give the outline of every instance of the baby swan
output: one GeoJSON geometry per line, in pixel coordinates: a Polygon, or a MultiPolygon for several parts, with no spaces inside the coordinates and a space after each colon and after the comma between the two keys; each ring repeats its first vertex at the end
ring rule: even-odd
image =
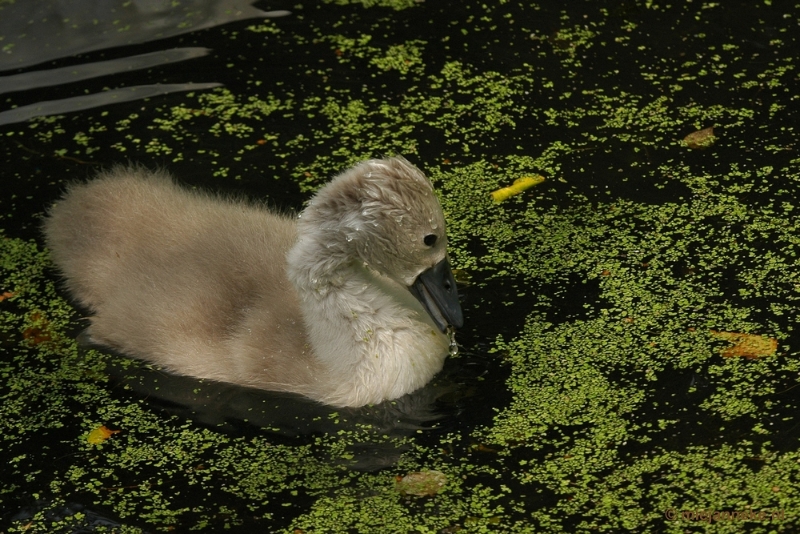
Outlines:
{"type": "Polygon", "coordinates": [[[165,172],[151,172],[139,167],[114,167],[89,183],[73,185],[49,213],[44,225],[47,244],[73,298],[93,312],[88,333],[93,341],[182,374],[271,390],[293,392],[336,406],[359,406],[399,397],[425,385],[442,367],[449,348],[447,326],[461,327],[463,318],[447,254],[444,215],[428,179],[403,157],[365,161],[339,175],[318,192],[296,220],[256,206],[181,188],[165,172]]]}

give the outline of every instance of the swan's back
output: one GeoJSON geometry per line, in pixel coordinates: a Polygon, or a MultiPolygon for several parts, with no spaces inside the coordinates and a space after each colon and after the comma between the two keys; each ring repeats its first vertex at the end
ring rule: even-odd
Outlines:
{"type": "Polygon", "coordinates": [[[297,297],[285,273],[285,255],[296,239],[295,221],[243,202],[227,200],[178,187],[167,174],[134,167],[115,167],[88,183],[71,186],[64,198],[53,207],[45,223],[45,236],[53,258],[65,277],[68,290],[81,303],[94,312],[89,333],[96,341],[188,374],[247,384],[257,374],[261,382],[285,382],[288,375],[302,383],[310,379],[307,363],[269,356],[281,353],[303,355],[306,341],[297,297]],[[233,337],[244,343],[251,334],[261,349],[233,359],[228,344],[233,337]],[[270,362],[273,372],[263,373],[270,362]]]}

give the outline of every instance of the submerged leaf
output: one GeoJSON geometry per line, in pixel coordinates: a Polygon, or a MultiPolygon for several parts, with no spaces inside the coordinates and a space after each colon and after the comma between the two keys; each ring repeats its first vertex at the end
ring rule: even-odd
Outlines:
{"type": "Polygon", "coordinates": [[[30,314],[30,324],[23,332],[23,338],[31,344],[36,345],[47,342],[52,341],[50,321],[49,322],[43,312],[35,311],[30,314]]]}
{"type": "Polygon", "coordinates": [[[705,149],[711,146],[715,143],[717,138],[714,134],[714,127],[709,127],[689,134],[684,139],[686,146],[691,149],[700,150],[705,149]]]}
{"type": "Polygon", "coordinates": [[[429,471],[413,472],[399,478],[396,482],[396,489],[400,492],[407,495],[424,496],[432,496],[438,493],[444,487],[447,482],[447,477],[444,473],[434,470],[429,471]]]}
{"type": "Polygon", "coordinates": [[[758,335],[733,332],[716,331],[712,330],[711,332],[715,337],[726,340],[732,343],[731,346],[721,349],[720,354],[725,357],[735,357],[756,358],[770,356],[774,355],[777,349],[778,344],[777,339],[758,335]]]}
{"type": "Polygon", "coordinates": [[[472,277],[468,271],[464,269],[452,269],[453,273],[455,279],[457,284],[466,286],[470,285],[472,281],[472,277]]]}

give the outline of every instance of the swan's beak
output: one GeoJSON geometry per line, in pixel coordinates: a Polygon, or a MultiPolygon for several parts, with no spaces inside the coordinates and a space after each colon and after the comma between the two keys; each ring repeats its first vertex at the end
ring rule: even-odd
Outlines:
{"type": "Polygon", "coordinates": [[[412,293],[422,304],[442,332],[446,331],[449,325],[459,329],[463,324],[463,314],[459,301],[454,277],[448,259],[446,258],[434,266],[421,273],[409,288],[412,293]]]}

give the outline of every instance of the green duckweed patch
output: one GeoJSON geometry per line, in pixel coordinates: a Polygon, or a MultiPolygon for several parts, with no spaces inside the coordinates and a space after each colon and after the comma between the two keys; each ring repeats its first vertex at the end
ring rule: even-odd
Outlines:
{"type": "MultiPolygon", "coordinates": [[[[0,434],[6,461],[0,480],[0,504],[19,507],[19,494],[40,505],[34,518],[12,524],[8,532],[67,532],[78,518],[55,520],[52,515],[77,498],[123,523],[118,532],[206,530],[308,532],[682,532],[693,529],[721,532],[793,532],[800,523],[797,305],[800,298],[800,230],[796,221],[800,179],[797,130],[796,13],[767,3],[658,5],[652,2],[549,4],[438,5],[422,3],[339,2],[295,10],[303,28],[273,20],[223,37],[255,52],[228,87],[73,115],[42,118],[5,128],[4,149],[17,163],[0,172],[11,186],[41,174],[45,183],[86,177],[87,166],[129,159],[167,167],[179,176],[211,175],[223,188],[237,178],[262,187],[290,183],[305,197],[331,176],[359,159],[399,153],[418,163],[434,181],[447,219],[452,262],[474,280],[464,291],[467,317],[461,360],[488,363],[487,384],[503,393],[479,398],[494,410],[486,418],[396,439],[341,420],[341,429],[290,444],[269,434],[234,436],[155,409],[148,401],[110,386],[105,367],[124,360],[101,351],[78,349],[81,315],[63,299],[42,245],[19,238],[11,222],[0,235],[0,293],[13,295],[0,301],[0,434]],[[401,452],[386,470],[358,471],[347,468],[355,447],[366,442],[387,443],[401,452]],[[775,341],[776,351],[757,357],[723,356],[730,343],[714,332],[747,334],[775,341]],[[440,490],[421,497],[398,491],[398,479],[413,472],[440,472],[447,480],[440,490]],[[490,193],[527,175],[543,175],[546,181],[497,204],[490,193]],[[686,135],[713,126],[715,142],[701,151],[686,147],[686,135]],[[99,424],[120,431],[96,446],[85,439],[99,424]]],[[[46,200],[27,209],[20,196],[1,199],[0,219],[33,225],[46,200]]]]}

